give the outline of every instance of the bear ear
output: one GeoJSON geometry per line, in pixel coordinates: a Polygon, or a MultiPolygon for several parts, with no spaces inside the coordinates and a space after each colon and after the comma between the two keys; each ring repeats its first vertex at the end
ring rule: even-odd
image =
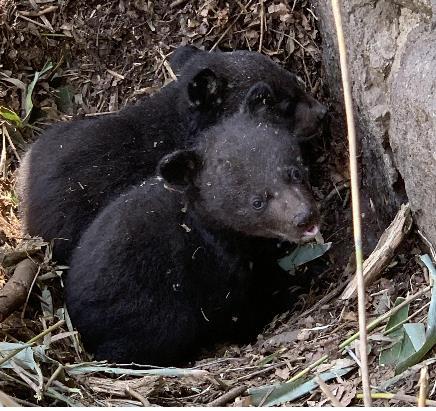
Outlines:
{"type": "Polygon", "coordinates": [[[275,101],[275,97],[271,87],[267,84],[263,82],[258,82],[250,88],[241,107],[241,111],[251,114],[257,114],[264,111],[270,107],[275,101]]]}
{"type": "Polygon", "coordinates": [[[172,186],[186,187],[192,183],[194,178],[201,168],[201,158],[198,152],[194,150],[178,150],[170,154],[169,154],[162,158],[158,166],[158,173],[165,181],[167,183],[172,186]]]}
{"type": "Polygon", "coordinates": [[[210,68],[206,68],[197,73],[188,84],[188,96],[191,104],[200,109],[209,107],[219,105],[222,95],[223,83],[210,68]]]}
{"type": "Polygon", "coordinates": [[[205,52],[195,47],[190,45],[185,46],[181,46],[176,49],[169,58],[169,62],[172,69],[176,74],[180,73],[180,72],[187,62],[189,60],[195,55],[205,52]]]}

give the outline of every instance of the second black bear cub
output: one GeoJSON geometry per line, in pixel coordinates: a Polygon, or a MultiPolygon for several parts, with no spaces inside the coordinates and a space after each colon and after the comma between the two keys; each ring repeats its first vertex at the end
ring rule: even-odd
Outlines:
{"type": "Polygon", "coordinates": [[[275,93],[275,100],[271,106],[271,114],[282,118],[289,130],[301,137],[307,137],[318,131],[320,122],[325,113],[325,108],[313,98],[299,88],[296,77],[277,65],[267,57],[255,52],[239,51],[228,53],[217,52],[209,53],[190,47],[181,47],[173,55],[178,80],[165,87],[159,92],[140,101],[137,105],[129,106],[117,113],[91,119],[78,120],[48,128],[31,147],[21,164],[18,181],[18,190],[24,231],[33,236],[40,236],[47,240],[56,240],[53,252],[54,259],[60,262],[67,262],[82,233],[101,209],[124,191],[153,175],[160,159],[175,150],[185,148],[195,143],[197,134],[202,130],[218,122],[220,118],[233,114],[238,109],[250,87],[260,81],[266,81],[275,93]]]}
{"type": "Polygon", "coordinates": [[[260,83],[250,90],[240,112],[204,132],[192,148],[175,151],[162,159],[158,168],[161,178],[151,178],[117,198],[104,209],[85,232],[72,258],[70,270],[66,278],[66,302],[73,325],[79,330],[86,348],[98,358],[123,363],[132,362],[159,365],[176,364],[186,361],[203,345],[224,338],[252,332],[257,320],[258,300],[254,298],[252,263],[254,257],[251,245],[255,238],[277,238],[297,242],[312,239],[318,230],[319,218],[316,205],[309,190],[296,139],[285,127],[265,122],[262,113],[264,105],[259,96],[267,97],[271,92],[267,85],[260,83]]]}

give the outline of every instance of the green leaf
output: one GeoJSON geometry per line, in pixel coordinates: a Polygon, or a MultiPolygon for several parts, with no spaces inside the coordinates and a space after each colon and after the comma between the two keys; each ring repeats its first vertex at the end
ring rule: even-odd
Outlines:
{"type": "MultiPolygon", "coordinates": [[[[19,349],[21,350],[12,357],[12,360],[16,361],[21,367],[27,369],[36,370],[37,365],[36,365],[33,354],[33,351],[30,345],[22,343],[18,343],[0,342],[0,359],[5,357],[13,351],[19,349]]],[[[7,360],[7,361],[0,365],[0,368],[12,368],[11,360],[7,360]]]]}
{"type": "MultiPolygon", "coordinates": [[[[318,387],[318,384],[314,378],[307,380],[300,379],[290,383],[283,383],[253,388],[251,388],[247,391],[251,398],[251,405],[258,406],[262,403],[263,406],[270,406],[279,405],[289,401],[292,401],[309,393],[318,387]]],[[[346,374],[356,367],[346,367],[344,368],[337,368],[320,374],[320,378],[324,381],[328,381],[346,374]]]]}
{"type": "Polygon", "coordinates": [[[424,345],[426,340],[426,336],[425,325],[421,323],[407,323],[403,325],[405,333],[405,335],[410,341],[412,345],[415,352],[419,350],[424,345]]]}
{"type": "MultiPolygon", "coordinates": [[[[385,328],[385,334],[395,334],[396,331],[400,330],[402,329],[396,328],[398,329],[392,331],[388,331],[396,327],[400,324],[407,320],[407,319],[409,315],[409,304],[407,304],[398,311],[392,315],[391,315],[385,328]]],[[[400,304],[406,300],[402,297],[398,297],[394,303],[394,307],[398,306],[400,304]]],[[[402,332],[399,333],[402,334],[402,332]]]]}
{"type": "Polygon", "coordinates": [[[398,363],[398,361],[401,351],[404,339],[404,331],[401,327],[400,332],[401,330],[401,339],[392,346],[389,348],[383,349],[379,357],[379,364],[384,366],[393,364],[398,363]]]}
{"type": "Polygon", "coordinates": [[[52,69],[53,65],[51,62],[47,62],[44,66],[42,70],[39,72],[35,72],[33,81],[31,82],[27,88],[26,92],[25,103],[25,117],[23,121],[27,121],[28,118],[33,108],[33,105],[32,96],[34,88],[41,76],[47,72],[48,70],[52,69]]]}
{"type": "Polygon", "coordinates": [[[13,123],[14,124],[18,127],[22,127],[22,122],[19,116],[12,110],[2,106],[0,106],[0,116],[4,118],[6,120],[13,123]]]}
{"type": "MultiPolygon", "coordinates": [[[[420,257],[428,269],[433,283],[432,287],[431,300],[428,313],[428,318],[427,329],[425,337],[425,342],[417,352],[400,362],[396,368],[395,373],[398,374],[404,371],[408,368],[418,363],[436,344],[436,269],[433,264],[430,257],[427,254],[420,257]]],[[[411,338],[416,338],[415,344],[420,344],[416,335],[411,338]]]]}
{"type": "Polygon", "coordinates": [[[281,268],[286,271],[293,271],[297,267],[315,259],[318,258],[327,252],[331,247],[332,242],[323,244],[313,243],[305,244],[297,247],[291,254],[278,260],[278,263],[281,268]]]}
{"type": "Polygon", "coordinates": [[[52,316],[54,312],[53,305],[53,301],[51,293],[48,288],[47,286],[44,286],[41,293],[41,305],[42,311],[44,316],[49,317],[47,316],[52,316]]]}

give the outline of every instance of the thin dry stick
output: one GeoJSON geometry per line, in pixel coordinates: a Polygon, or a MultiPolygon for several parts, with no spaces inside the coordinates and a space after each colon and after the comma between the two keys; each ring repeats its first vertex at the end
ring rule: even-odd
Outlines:
{"type": "Polygon", "coordinates": [[[367,336],[366,323],[365,298],[365,287],[363,275],[363,260],[361,230],[361,220],[357,163],[357,153],[356,140],[351,91],[349,76],[344,35],[342,26],[341,11],[341,0],[332,0],[332,5],[337,35],[338,41],[342,80],[343,86],[349,145],[352,204],[353,227],[355,247],[356,263],[356,272],[358,283],[358,305],[360,340],[360,356],[362,379],[362,386],[364,394],[364,405],[370,407],[372,402],[371,397],[368,367],[367,336]]]}
{"type": "Polygon", "coordinates": [[[326,361],[329,357],[328,355],[324,355],[315,362],[297,374],[287,381],[287,383],[291,383],[291,382],[295,381],[308,373],[313,369],[322,363],[326,361]]]}
{"type": "MultiPolygon", "coordinates": [[[[210,52],[211,52],[218,46],[221,41],[229,31],[236,23],[243,14],[245,13],[243,9],[227,28],[218,39],[209,51],[210,52]]],[[[251,0],[246,4],[245,8],[246,8],[251,4],[252,0],[251,0]]]]}
{"type": "Polygon", "coordinates": [[[432,255],[434,261],[436,262],[436,252],[432,244],[423,233],[419,230],[418,229],[418,233],[427,245],[429,248],[432,255]]]}
{"type": "Polygon", "coordinates": [[[238,386],[233,388],[226,393],[214,400],[208,404],[208,407],[218,407],[226,405],[228,403],[233,400],[237,397],[243,394],[247,390],[247,386],[243,385],[244,386],[238,386]]]}
{"type": "Polygon", "coordinates": [[[170,5],[170,8],[174,8],[181,5],[186,2],[188,1],[186,0],[177,0],[173,1],[170,5]]]}
{"type": "Polygon", "coordinates": [[[26,300],[29,293],[35,277],[38,272],[38,265],[34,263],[31,259],[28,258],[18,263],[11,277],[0,292],[0,322],[7,318],[10,314],[22,305],[26,300]]]}
{"type": "Polygon", "coordinates": [[[279,363],[268,367],[264,368],[261,369],[248,374],[237,378],[236,381],[245,381],[250,379],[254,377],[273,370],[282,365],[283,365],[283,363],[279,363]]]}
{"type": "Polygon", "coordinates": [[[336,397],[331,391],[328,385],[321,379],[319,375],[317,375],[315,379],[322,391],[331,403],[336,407],[344,407],[344,406],[336,397]]]}
{"type": "MultiPolygon", "coordinates": [[[[391,399],[403,401],[412,403],[416,403],[417,399],[416,397],[410,395],[406,395],[398,393],[372,393],[371,396],[374,399],[384,399],[391,400],[391,399]]],[[[426,405],[429,406],[436,406],[436,401],[428,399],[426,399],[426,405]]],[[[360,399],[364,398],[362,393],[358,393],[357,395],[356,393],[356,398],[360,399]]]]}
{"type": "Polygon", "coordinates": [[[428,370],[427,366],[423,366],[425,367],[421,368],[419,383],[420,390],[419,391],[418,402],[418,406],[421,407],[425,407],[427,399],[429,384],[428,374],[428,370]]]}
{"type": "Polygon", "coordinates": [[[8,395],[2,391],[0,391],[0,405],[3,407],[19,407],[21,406],[8,395]]]}
{"type": "Polygon", "coordinates": [[[21,158],[17,151],[15,146],[10,136],[6,127],[4,127],[3,130],[3,132],[6,136],[10,146],[11,147],[13,152],[19,163],[21,162],[21,158]]]}
{"type": "Polygon", "coordinates": [[[126,384],[125,391],[125,392],[133,398],[136,399],[141,402],[141,404],[145,407],[150,407],[151,405],[149,401],[143,396],[139,393],[127,385],[126,384]]]}
{"type": "Polygon", "coordinates": [[[52,375],[50,377],[45,385],[43,390],[46,391],[57,377],[59,374],[63,369],[63,365],[61,364],[59,364],[59,365],[52,375]]]}
{"type": "Polygon", "coordinates": [[[264,0],[260,0],[260,35],[258,52],[261,53],[262,51],[262,49],[264,34],[265,29],[264,24],[264,0]]]}

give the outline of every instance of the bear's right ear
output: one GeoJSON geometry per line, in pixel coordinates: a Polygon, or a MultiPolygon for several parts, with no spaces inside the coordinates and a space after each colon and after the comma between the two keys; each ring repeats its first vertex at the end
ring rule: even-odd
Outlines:
{"type": "Polygon", "coordinates": [[[198,152],[194,150],[178,150],[163,157],[159,163],[158,168],[158,173],[169,185],[174,186],[185,187],[192,183],[195,176],[199,171],[202,163],[201,158],[198,152]]]}
{"type": "Polygon", "coordinates": [[[190,103],[198,109],[207,109],[219,105],[221,101],[223,92],[223,81],[217,77],[217,76],[210,68],[206,68],[199,71],[188,84],[188,96],[190,103]]]}
{"type": "Polygon", "coordinates": [[[255,115],[266,110],[273,105],[275,101],[275,97],[271,87],[267,84],[263,82],[258,82],[250,88],[241,107],[241,111],[247,113],[255,115]]]}
{"type": "Polygon", "coordinates": [[[180,46],[170,55],[169,60],[170,65],[174,73],[178,74],[187,62],[189,60],[195,55],[205,52],[195,47],[190,45],[185,46],[180,46]]]}

